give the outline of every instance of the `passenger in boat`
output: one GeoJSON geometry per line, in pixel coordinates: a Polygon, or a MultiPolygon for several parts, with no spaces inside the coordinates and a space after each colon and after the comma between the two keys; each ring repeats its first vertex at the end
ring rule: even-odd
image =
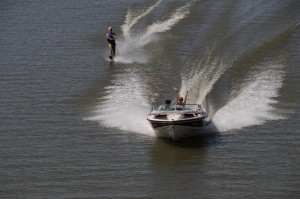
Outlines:
{"type": "Polygon", "coordinates": [[[167,99],[169,100],[166,100],[164,105],[160,106],[158,110],[162,110],[167,111],[171,110],[171,100],[167,99]]]}
{"type": "Polygon", "coordinates": [[[183,97],[180,97],[178,91],[177,87],[176,89],[175,87],[174,89],[176,93],[176,110],[183,110],[185,109],[185,105],[187,100],[188,92],[190,91],[187,91],[184,100],[183,97]]]}
{"type": "Polygon", "coordinates": [[[116,34],[112,32],[112,27],[108,27],[108,33],[106,35],[107,40],[109,44],[109,58],[112,59],[113,59],[114,55],[115,57],[116,44],[115,39],[116,41],[116,34]]]}

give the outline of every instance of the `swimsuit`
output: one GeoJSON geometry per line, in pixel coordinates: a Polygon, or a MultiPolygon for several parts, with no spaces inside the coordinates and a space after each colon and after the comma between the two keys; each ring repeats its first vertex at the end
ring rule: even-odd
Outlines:
{"type": "Polygon", "coordinates": [[[115,45],[116,43],[115,43],[115,39],[114,39],[115,33],[111,33],[111,32],[107,33],[107,35],[109,38],[107,38],[107,40],[110,44],[115,45]],[[109,39],[110,38],[110,39],[109,39]]]}
{"type": "Polygon", "coordinates": [[[184,110],[184,105],[180,105],[180,104],[176,106],[176,109],[179,110],[184,110]]]}

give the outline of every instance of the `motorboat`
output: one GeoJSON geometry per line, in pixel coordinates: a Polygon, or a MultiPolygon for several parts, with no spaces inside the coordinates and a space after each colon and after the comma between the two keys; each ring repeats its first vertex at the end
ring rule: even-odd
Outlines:
{"type": "Polygon", "coordinates": [[[155,132],[158,137],[169,137],[174,139],[178,139],[186,137],[197,136],[205,133],[204,128],[208,122],[208,116],[206,111],[198,104],[187,104],[182,107],[178,109],[176,105],[171,105],[167,106],[163,105],[159,106],[153,106],[151,111],[147,119],[151,124],[155,132]]]}

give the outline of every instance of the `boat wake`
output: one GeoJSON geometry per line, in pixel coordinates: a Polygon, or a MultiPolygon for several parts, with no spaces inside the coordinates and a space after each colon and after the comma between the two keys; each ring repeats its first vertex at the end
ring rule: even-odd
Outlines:
{"type": "Polygon", "coordinates": [[[181,74],[182,81],[181,82],[181,86],[180,93],[182,97],[186,91],[189,90],[189,100],[192,103],[203,104],[206,97],[213,88],[214,85],[217,81],[224,73],[230,66],[230,65],[223,60],[220,60],[218,57],[214,56],[214,49],[207,49],[193,64],[187,64],[192,66],[187,66],[182,68],[184,68],[181,74]]]}
{"type": "MultiPolygon", "coordinates": [[[[269,40],[266,41],[260,45],[251,52],[251,51],[244,57],[240,57],[240,61],[236,64],[241,67],[246,66],[249,71],[246,74],[242,80],[237,80],[236,82],[242,81],[240,86],[237,82],[234,89],[232,89],[231,97],[224,106],[216,111],[212,118],[213,124],[217,127],[218,131],[223,132],[235,129],[240,129],[248,126],[257,125],[261,125],[268,121],[284,119],[285,115],[275,107],[275,104],[279,102],[275,99],[279,96],[279,90],[282,88],[285,77],[285,58],[281,56],[287,41],[299,26],[298,22],[297,24],[288,27],[284,30],[269,40]]],[[[235,79],[230,80],[235,82],[235,79]]]]}
{"type": "MultiPolygon", "coordinates": [[[[216,55],[216,51],[213,47],[212,50],[207,50],[196,63],[191,66],[184,67],[182,74],[181,94],[183,95],[186,90],[190,90],[192,94],[189,99],[193,103],[205,104],[205,100],[221,78],[228,79],[226,71],[234,66],[236,70],[234,73],[240,71],[241,75],[230,75],[230,79],[232,86],[226,83],[227,88],[225,90],[230,92],[228,99],[223,99],[226,103],[220,107],[212,107],[216,110],[209,110],[210,117],[214,128],[208,127],[221,132],[228,131],[254,125],[261,125],[268,121],[282,119],[286,118],[277,112],[275,105],[278,101],[276,99],[279,95],[279,91],[283,85],[285,74],[285,58],[280,56],[286,42],[299,26],[298,22],[297,24],[288,27],[277,35],[251,50],[250,50],[243,56],[238,56],[238,61],[234,60],[230,62],[228,59],[221,59],[216,55]],[[238,70],[239,66],[244,69],[238,70]],[[274,54],[279,56],[274,57],[274,54]]],[[[222,91],[217,92],[222,94],[222,91]]]]}
{"type": "Polygon", "coordinates": [[[94,111],[93,116],[86,118],[86,120],[94,121],[98,121],[102,125],[109,128],[117,128],[121,130],[144,134],[152,136],[154,134],[153,130],[148,122],[146,118],[150,110],[149,102],[146,99],[147,92],[148,88],[139,75],[136,74],[134,70],[126,69],[121,73],[119,73],[114,76],[113,85],[105,87],[106,95],[99,99],[99,104],[94,111]]]}
{"type": "Polygon", "coordinates": [[[142,19],[152,12],[161,2],[160,0],[145,10],[133,10],[129,8],[126,17],[124,24],[122,26],[123,35],[118,39],[117,55],[115,58],[115,62],[128,63],[145,63],[148,61],[150,52],[147,52],[144,47],[148,44],[159,40],[160,38],[157,33],[165,32],[169,30],[188,15],[192,7],[197,1],[192,1],[176,9],[166,20],[160,21],[158,20],[149,25],[145,29],[139,30],[134,30],[134,26],[138,24],[141,19],[142,19]]]}
{"type": "MultiPolygon", "coordinates": [[[[151,105],[148,94],[151,89],[147,86],[150,80],[147,74],[141,70],[135,70],[135,65],[131,64],[129,68],[123,66],[122,71],[118,72],[113,76],[112,85],[105,87],[105,96],[100,99],[92,117],[85,118],[86,120],[97,121],[103,126],[110,128],[115,128],[123,130],[153,136],[154,132],[146,118],[150,111],[151,105]]],[[[173,27],[181,20],[187,16],[192,6],[197,1],[192,1],[176,9],[166,20],[153,22],[144,30],[140,30],[138,33],[132,34],[134,26],[138,24],[141,19],[145,17],[157,7],[162,2],[160,0],[145,10],[135,10],[129,9],[124,23],[122,26],[123,35],[118,40],[117,56],[114,59],[115,62],[126,63],[144,64],[148,61],[149,57],[144,48],[149,43],[156,41],[160,38],[156,33],[160,33],[168,31],[173,27]]]]}
{"type": "MultiPolygon", "coordinates": [[[[183,19],[188,16],[197,1],[191,1],[174,10],[169,15],[162,17],[166,20],[157,21],[143,27],[147,28],[138,29],[140,23],[147,23],[142,20],[163,3],[159,0],[145,10],[137,10],[129,9],[124,23],[122,27],[123,35],[118,40],[118,55],[115,59],[116,62],[135,64],[124,65],[119,69],[115,69],[110,86],[105,87],[104,96],[100,98],[97,106],[92,116],[85,119],[99,122],[101,126],[119,129],[126,131],[154,136],[154,132],[146,118],[150,111],[152,103],[157,100],[159,94],[155,93],[159,90],[155,85],[158,77],[166,87],[172,88],[178,72],[178,67],[181,77],[180,92],[181,96],[189,89],[188,103],[202,104],[207,111],[211,122],[206,131],[227,133],[233,130],[255,125],[260,125],[272,120],[282,119],[283,117],[275,107],[285,78],[286,58],[281,56],[288,39],[299,26],[299,24],[290,26],[273,37],[259,38],[240,49],[233,48],[241,41],[237,39],[233,41],[231,36],[207,40],[207,46],[201,46],[202,52],[197,52],[198,58],[183,64],[171,63],[171,67],[167,68],[165,63],[157,62],[163,65],[147,66],[151,54],[147,50],[148,45],[161,39],[162,33],[170,30],[183,19]],[[167,74],[172,74],[175,78],[170,78],[167,74]],[[234,49],[227,53],[226,49],[234,49]],[[177,64],[171,72],[173,64],[177,64]],[[161,75],[165,71],[170,72],[161,75]],[[166,78],[165,83],[162,78],[166,78]]],[[[229,35],[239,34],[240,30],[234,29],[229,35]]],[[[217,30],[206,30],[215,32],[217,30]]],[[[206,33],[207,37],[211,34],[206,33]]]]}
{"type": "Polygon", "coordinates": [[[278,97],[278,92],[281,87],[283,83],[284,75],[283,70],[282,72],[283,65],[273,64],[269,63],[269,69],[259,72],[250,76],[245,82],[246,82],[240,91],[234,96],[221,108],[215,113],[212,119],[213,122],[216,126],[219,131],[222,132],[254,125],[260,125],[268,121],[282,119],[283,117],[277,114],[275,109],[273,105],[277,103],[277,102],[274,98],[278,97]]]}
{"type": "MultiPolygon", "coordinates": [[[[271,120],[282,119],[282,116],[277,115],[273,106],[277,102],[274,98],[278,97],[278,92],[282,85],[284,78],[283,65],[274,63],[261,63],[260,67],[255,69],[255,72],[250,72],[248,77],[242,81],[244,82],[239,89],[231,91],[231,96],[225,105],[209,112],[214,129],[210,126],[207,128],[215,131],[222,132],[254,125],[259,125],[271,120]]],[[[208,105],[204,102],[209,93],[213,90],[215,85],[218,81],[224,75],[226,70],[230,68],[230,64],[212,57],[209,52],[204,58],[200,59],[197,63],[192,66],[190,71],[182,74],[182,80],[181,95],[183,95],[187,89],[191,94],[188,100],[192,103],[204,104],[204,108],[209,109],[208,105]]]]}

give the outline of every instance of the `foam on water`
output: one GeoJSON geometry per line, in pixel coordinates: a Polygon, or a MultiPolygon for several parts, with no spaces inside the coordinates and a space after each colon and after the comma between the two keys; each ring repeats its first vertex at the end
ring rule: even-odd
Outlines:
{"type": "Polygon", "coordinates": [[[280,87],[281,89],[284,73],[280,70],[282,67],[281,65],[271,64],[267,70],[261,71],[254,75],[249,79],[246,82],[243,87],[236,96],[231,99],[228,103],[216,112],[212,119],[218,130],[222,132],[234,129],[238,129],[249,126],[254,125],[260,125],[264,123],[269,120],[273,120],[282,119],[282,117],[276,114],[273,105],[277,102],[274,98],[278,96],[278,91],[280,87]]]}
{"type": "Polygon", "coordinates": [[[180,92],[181,96],[184,96],[186,91],[189,90],[189,94],[188,98],[190,103],[196,103],[203,104],[203,102],[208,93],[212,90],[214,85],[224,72],[229,66],[228,64],[216,57],[214,57],[214,48],[208,50],[190,67],[183,67],[185,70],[181,72],[182,80],[180,92]]]}
{"type": "Polygon", "coordinates": [[[149,52],[144,51],[144,46],[152,42],[159,40],[159,36],[155,33],[165,32],[175,26],[177,23],[188,15],[192,6],[196,1],[192,1],[177,9],[164,21],[157,21],[150,25],[146,27],[144,31],[142,30],[134,34],[130,34],[132,29],[142,18],[146,16],[152,11],[159,5],[161,1],[159,0],[155,4],[151,6],[143,12],[139,11],[134,11],[131,9],[128,10],[124,24],[122,26],[123,35],[118,39],[117,44],[117,55],[114,61],[125,63],[135,63],[133,62],[142,63],[146,63],[149,58],[149,52]],[[140,13],[139,15],[135,16],[134,12],[135,13],[140,13]]]}
{"type": "MultiPolygon", "coordinates": [[[[271,120],[283,119],[281,118],[283,117],[276,114],[276,110],[273,105],[277,102],[274,98],[278,96],[278,92],[281,87],[284,78],[283,65],[281,64],[267,62],[267,63],[262,62],[255,67],[250,73],[248,78],[243,80],[242,88],[235,92],[225,106],[216,111],[214,115],[211,115],[213,126],[207,128],[212,129],[222,132],[254,125],[259,125],[271,120]]],[[[214,55],[214,50],[212,49],[205,52],[193,65],[185,67],[181,73],[182,77],[181,91],[180,93],[183,97],[188,89],[189,91],[188,101],[191,103],[197,103],[205,105],[204,100],[219,79],[232,64],[220,59],[214,55]]]]}
{"type": "MultiPolygon", "coordinates": [[[[278,96],[278,90],[281,88],[284,75],[282,71],[282,65],[271,63],[260,63],[264,66],[257,66],[254,72],[252,71],[248,79],[243,80],[243,85],[229,101],[212,116],[212,123],[219,131],[223,132],[233,129],[237,129],[253,125],[258,125],[270,120],[281,119],[275,112],[274,104],[277,102],[274,98],[278,96]]],[[[145,80],[146,76],[134,70],[133,66],[129,65],[122,69],[122,72],[115,74],[111,85],[105,88],[105,95],[100,99],[92,117],[86,118],[89,120],[98,121],[102,126],[120,129],[122,130],[150,135],[154,135],[153,130],[146,119],[151,107],[151,103],[147,95],[148,87],[151,82],[145,80]]],[[[178,8],[163,21],[157,21],[144,29],[146,30],[134,35],[130,34],[133,27],[144,17],[154,10],[161,2],[160,0],[143,12],[135,12],[129,8],[124,25],[122,26],[123,34],[118,40],[117,45],[117,55],[114,60],[121,63],[132,63],[136,62],[145,64],[148,60],[149,56],[144,47],[148,44],[160,39],[158,33],[168,31],[188,15],[196,1],[192,1],[178,8]]],[[[206,50],[196,62],[187,64],[181,72],[182,78],[180,94],[184,95],[186,90],[190,90],[188,102],[202,104],[217,82],[232,64],[224,58],[218,58],[215,47],[210,47],[210,49],[206,50]]]]}
{"type": "Polygon", "coordinates": [[[175,10],[175,11],[167,20],[163,21],[158,21],[147,27],[146,33],[142,35],[139,39],[138,43],[142,46],[147,44],[153,40],[156,33],[164,32],[171,29],[171,28],[181,20],[185,18],[189,13],[191,9],[191,8],[195,3],[197,1],[192,1],[182,6],[175,10]]]}
{"type": "Polygon", "coordinates": [[[150,135],[155,135],[151,127],[146,118],[150,110],[150,104],[147,100],[145,94],[146,96],[147,87],[143,84],[143,80],[136,74],[127,70],[126,73],[121,73],[117,74],[114,78],[113,85],[105,88],[107,94],[100,99],[99,100],[99,104],[96,108],[94,112],[94,116],[87,118],[87,120],[98,121],[102,125],[106,127],[117,128],[125,131],[129,131],[138,133],[150,135]]]}
{"type": "Polygon", "coordinates": [[[139,20],[146,16],[156,7],[160,4],[161,0],[160,0],[155,3],[155,4],[151,6],[147,9],[135,17],[134,16],[134,10],[133,12],[130,8],[128,11],[126,17],[125,23],[122,27],[124,37],[126,38],[130,37],[130,31],[133,26],[138,23],[139,20]]]}
{"type": "MultiPolygon", "coordinates": [[[[144,75],[136,73],[129,65],[128,68],[123,68],[122,72],[115,74],[112,83],[112,85],[105,88],[105,96],[99,99],[99,104],[94,111],[93,116],[86,118],[88,120],[97,121],[102,125],[106,127],[116,128],[121,130],[133,132],[150,135],[154,135],[154,132],[146,118],[149,113],[151,106],[147,94],[147,90],[148,90],[144,75]]],[[[134,17],[134,12],[129,8],[126,18],[125,23],[122,27],[123,33],[122,37],[118,38],[117,45],[117,55],[114,59],[115,62],[128,63],[132,63],[136,62],[141,63],[146,63],[149,57],[143,47],[148,44],[160,38],[154,33],[163,32],[169,30],[188,14],[191,7],[195,0],[179,8],[164,21],[158,22],[148,26],[145,31],[137,35],[131,35],[130,32],[134,25],[138,23],[140,19],[149,14],[154,8],[158,6],[161,1],[158,1],[144,12],[139,15],[134,17]]]]}

